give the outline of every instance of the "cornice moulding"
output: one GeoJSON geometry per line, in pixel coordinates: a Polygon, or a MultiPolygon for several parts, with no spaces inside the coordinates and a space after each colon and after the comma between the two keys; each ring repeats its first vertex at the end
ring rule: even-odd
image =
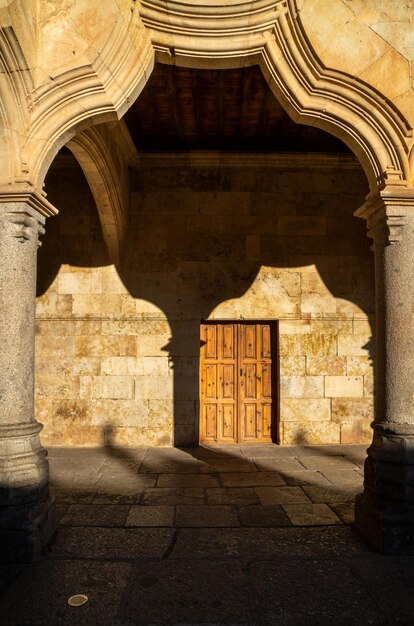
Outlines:
{"type": "Polygon", "coordinates": [[[347,155],[312,153],[245,153],[241,152],[229,153],[214,151],[191,151],[187,152],[149,153],[139,153],[136,162],[136,167],[141,168],[166,167],[188,167],[192,168],[205,167],[253,168],[296,169],[327,169],[338,168],[350,170],[362,170],[361,166],[356,157],[347,155]]]}
{"type": "Polygon", "coordinates": [[[42,215],[48,217],[58,214],[58,210],[37,190],[33,188],[22,189],[16,186],[0,186],[0,204],[17,203],[23,203],[28,205],[37,211],[42,215]]]}

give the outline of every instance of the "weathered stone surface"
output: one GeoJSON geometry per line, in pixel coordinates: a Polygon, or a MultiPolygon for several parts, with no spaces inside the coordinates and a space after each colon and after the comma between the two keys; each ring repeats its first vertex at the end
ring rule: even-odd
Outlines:
{"type": "Polygon", "coordinates": [[[127,526],[150,527],[170,527],[174,525],[175,517],[175,510],[173,506],[159,505],[161,506],[131,506],[130,510],[127,517],[125,525],[127,526]]]}
{"type": "Polygon", "coordinates": [[[327,421],[315,422],[310,422],[306,423],[302,421],[295,422],[283,422],[284,441],[289,445],[307,445],[340,443],[340,424],[327,421]]]}
{"type": "Polygon", "coordinates": [[[316,420],[317,421],[329,421],[331,418],[331,404],[330,399],[326,398],[311,399],[307,398],[285,398],[281,401],[280,412],[280,420],[284,422],[304,422],[316,420]]]}
{"type": "Polygon", "coordinates": [[[237,488],[227,487],[228,488],[211,489],[207,489],[206,492],[207,503],[211,505],[226,505],[249,504],[258,504],[259,502],[258,498],[254,489],[250,487],[241,487],[237,488]]]}
{"type": "Polygon", "coordinates": [[[347,444],[356,442],[357,443],[361,443],[365,442],[367,445],[372,439],[372,431],[371,422],[365,419],[363,420],[354,420],[347,422],[341,422],[341,443],[347,444]]]}
{"type": "Polygon", "coordinates": [[[308,503],[308,498],[304,492],[300,487],[290,486],[276,488],[274,487],[257,487],[256,492],[262,505],[279,505],[289,503],[308,503]]]}
{"type": "Polygon", "coordinates": [[[292,458],[289,454],[289,457],[281,457],[277,456],[273,456],[259,457],[253,459],[255,465],[259,471],[274,471],[282,473],[283,475],[288,474],[292,471],[300,471],[304,469],[303,465],[300,461],[295,458],[292,458]]]}
{"type": "Polygon", "coordinates": [[[324,469],[341,470],[356,470],[357,466],[350,460],[344,457],[336,455],[330,455],[329,453],[325,455],[319,454],[312,455],[312,454],[301,457],[301,462],[306,469],[323,471],[324,469]]]}
{"type": "MultiPolygon", "coordinates": [[[[341,422],[342,426],[352,420],[368,420],[372,418],[373,404],[372,398],[367,398],[332,398],[332,419],[337,422],[341,422]]],[[[341,443],[347,443],[346,441],[341,443]]]]}
{"type": "Polygon", "coordinates": [[[245,624],[248,620],[247,608],[244,600],[248,586],[241,564],[234,562],[195,560],[187,561],[173,561],[166,560],[158,562],[143,562],[134,569],[125,601],[119,613],[119,623],[136,623],[217,624],[221,623],[236,624],[245,624]],[[235,599],[231,602],[228,601],[228,589],[233,589],[235,599]]]}
{"type": "Polygon", "coordinates": [[[36,567],[27,569],[0,601],[1,613],[9,626],[20,626],[24,624],[36,624],[40,626],[48,626],[51,621],[70,626],[85,626],[92,624],[99,626],[108,626],[115,620],[119,604],[129,580],[131,569],[130,563],[98,562],[86,562],[83,557],[81,560],[42,560],[36,567]],[[89,601],[83,607],[71,607],[67,604],[68,596],[81,592],[88,596],[89,601]],[[28,602],[21,602],[22,587],[28,602]],[[105,612],[101,609],[105,605],[105,612]]]}
{"type": "Polygon", "coordinates": [[[221,485],[224,487],[245,487],[268,486],[282,486],[286,484],[282,476],[276,472],[266,471],[261,471],[254,473],[224,473],[219,476],[221,485]]]}
{"type": "Polygon", "coordinates": [[[230,506],[224,506],[224,500],[219,505],[215,505],[208,502],[208,506],[198,507],[200,506],[177,506],[176,511],[176,527],[237,527],[239,523],[234,507],[230,506]]]}
{"type": "MultiPolygon", "coordinates": [[[[337,357],[338,337],[364,337],[368,331],[361,316],[353,323],[353,313],[336,315],[341,303],[335,294],[335,267],[342,271],[338,296],[344,290],[363,289],[365,272],[358,273],[361,262],[354,256],[343,257],[329,245],[334,234],[355,233],[355,220],[345,198],[339,207],[330,200],[338,181],[334,166],[328,180],[318,179],[321,189],[317,191],[314,177],[301,169],[281,176],[271,167],[265,175],[253,169],[232,168],[223,191],[205,191],[205,178],[212,179],[207,170],[179,168],[180,185],[161,190],[163,184],[173,185],[172,169],[165,165],[156,169],[144,168],[139,175],[147,190],[144,196],[135,193],[131,211],[132,234],[139,223],[137,234],[141,249],[134,266],[131,256],[120,274],[110,265],[95,268],[81,268],[68,264],[62,265],[61,277],[50,286],[50,298],[43,314],[53,319],[40,321],[39,354],[46,351],[38,374],[52,377],[73,376],[72,387],[50,378],[46,386],[39,377],[39,399],[49,400],[51,392],[74,402],[79,395],[89,405],[77,434],[72,436],[68,427],[59,433],[58,416],[53,407],[38,403],[39,414],[46,423],[45,442],[99,444],[103,438],[96,426],[106,427],[107,415],[111,414],[112,436],[119,445],[171,445],[172,441],[192,444],[197,441],[198,397],[199,319],[209,310],[213,319],[257,316],[266,319],[290,316],[279,323],[282,420],[298,423],[280,430],[281,443],[315,443],[340,441],[340,428],[331,425],[329,398],[324,396],[329,376],[352,376],[346,368],[368,377],[369,370],[346,359],[366,358],[354,356],[354,348],[337,357]],[[208,234],[215,228],[232,242],[234,259],[230,263],[225,248],[218,249],[213,263],[208,245],[216,245],[208,234]],[[235,298],[227,275],[235,280],[244,296],[235,298]],[[69,313],[67,320],[58,320],[57,307],[65,305],[69,313]],[[241,199],[244,213],[235,221],[232,212],[241,199]],[[296,269],[280,266],[281,250],[296,269]],[[331,212],[334,207],[341,221],[335,232],[331,212]],[[308,258],[302,229],[319,232],[308,236],[308,258]],[[218,301],[216,275],[224,276],[218,301]],[[317,250],[317,269],[307,262],[317,250]],[[159,202],[171,203],[168,225],[164,217],[168,208],[159,202]],[[222,272],[222,262],[229,263],[228,274],[222,272]],[[284,240],[288,236],[294,244],[291,250],[284,240]],[[259,273],[254,266],[259,260],[263,263],[259,273]],[[78,320],[85,315],[99,319],[78,320]],[[321,239],[317,247],[311,238],[321,239]],[[64,303],[56,297],[72,299],[64,303]]],[[[81,239],[96,231],[95,217],[85,201],[82,214],[87,215],[77,236],[81,239]]],[[[59,216],[61,233],[73,232],[78,220],[69,210],[59,216]]],[[[345,402],[350,399],[346,390],[341,392],[345,402]]],[[[344,430],[342,441],[353,437],[344,430]]],[[[362,385],[368,393],[368,378],[362,385]]],[[[66,201],[59,189],[61,203],[66,201]]],[[[357,175],[349,172],[349,181],[357,175]]]]}
{"type": "Polygon", "coordinates": [[[349,501],[354,502],[356,495],[361,492],[362,488],[361,485],[349,484],[351,485],[338,485],[327,484],[323,485],[313,485],[303,486],[303,488],[310,500],[315,503],[332,503],[349,501]]]}
{"type": "Polygon", "coordinates": [[[267,506],[254,505],[250,506],[237,507],[238,513],[242,526],[251,527],[276,527],[289,526],[292,524],[281,506],[267,506]]]}
{"type": "Polygon", "coordinates": [[[158,506],[165,505],[201,505],[205,503],[204,490],[200,488],[158,488],[154,489],[147,489],[142,500],[143,504],[148,505],[154,505],[158,506]]]}
{"type": "Polygon", "coordinates": [[[337,376],[325,376],[325,396],[334,398],[337,397],[362,397],[364,394],[363,381],[363,377],[337,376]]]}
{"type": "Polygon", "coordinates": [[[283,508],[293,525],[297,525],[304,526],[308,525],[313,526],[331,524],[340,524],[341,522],[334,512],[325,504],[313,504],[284,504],[283,508]]]}
{"type": "Polygon", "coordinates": [[[60,520],[61,525],[66,526],[96,526],[103,527],[108,526],[112,527],[120,526],[124,526],[129,510],[129,506],[125,505],[105,505],[93,504],[89,505],[77,504],[71,504],[68,508],[60,520]]]}
{"type": "Polygon", "coordinates": [[[336,524],[328,527],[302,528],[277,528],[205,529],[181,529],[176,544],[170,555],[171,559],[186,559],[190,558],[211,559],[231,559],[244,558],[263,559],[287,557],[314,557],[345,556],[369,554],[370,552],[350,528],[336,524]]]}
{"type": "Polygon", "coordinates": [[[61,530],[55,542],[51,548],[51,552],[54,556],[75,558],[127,559],[136,558],[160,558],[170,545],[173,535],[173,531],[169,529],[148,528],[144,529],[138,528],[85,528],[82,532],[82,542],[79,541],[79,531],[75,528],[68,527],[61,530]]]}
{"type": "Polygon", "coordinates": [[[307,357],[306,362],[306,373],[309,375],[346,375],[347,371],[347,362],[345,357],[307,357]]]}
{"type": "Polygon", "coordinates": [[[208,473],[215,472],[219,473],[250,472],[256,471],[256,468],[250,459],[236,458],[222,458],[216,459],[206,458],[198,461],[199,472],[204,473],[208,473]]]}
{"type": "Polygon", "coordinates": [[[161,474],[157,481],[157,487],[198,487],[205,488],[220,487],[219,479],[215,476],[194,474],[186,474],[182,473],[180,474],[161,474]]]}
{"type": "Polygon", "coordinates": [[[291,398],[322,398],[324,395],[324,378],[321,376],[296,376],[288,377],[281,377],[280,384],[280,390],[282,397],[291,398]]]}
{"type": "Polygon", "coordinates": [[[371,622],[380,625],[386,624],[383,612],[361,586],[358,576],[349,562],[327,559],[318,560],[318,565],[312,560],[300,564],[293,559],[288,558],[269,564],[267,562],[250,564],[248,570],[253,589],[256,610],[260,614],[263,625],[270,625],[279,623],[291,626],[302,623],[327,626],[333,622],[341,625],[352,624],[360,626],[371,622]]]}

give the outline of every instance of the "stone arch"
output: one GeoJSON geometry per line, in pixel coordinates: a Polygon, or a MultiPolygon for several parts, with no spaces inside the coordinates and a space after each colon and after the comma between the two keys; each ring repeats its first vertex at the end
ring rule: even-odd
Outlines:
{"type": "Polygon", "coordinates": [[[9,184],[16,182],[26,182],[27,170],[26,164],[22,158],[18,137],[29,121],[31,102],[31,94],[34,88],[32,77],[21,47],[12,26],[0,27],[0,117],[1,123],[0,146],[0,161],[3,180],[0,183],[9,184]]]}
{"type": "Polygon", "coordinates": [[[98,212],[106,245],[111,259],[114,263],[118,262],[126,228],[128,223],[128,208],[129,204],[128,189],[128,175],[127,166],[129,154],[133,158],[135,147],[128,142],[129,134],[122,132],[123,124],[112,129],[102,125],[89,128],[73,137],[67,144],[81,167],[94,197],[98,212]],[[123,155],[118,154],[120,144],[123,149],[123,155]],[[114,136],[115,132],[117,137],[117,142],[114,136]]]}
{"type": "Polygon", "coordinates": [[[149,34],[140,21],[136,10],[127,26],[120,15],[106,44],[91,64],[81,66],[64,72],[36,90],[33,97],[36,104],[32,114],[30,130],[23,148],[23,152],[32,165],[31,174],[35,185],[40,188],[50,164],[61,147],[66,144],[74,137],[93,125],[118,121],[136,98],[144,86],[151,72],[154,62],[154,53],[149,34]]]}
{"type": "Polygon", "coordinates": [[[144,0],[127,27],[121,19],[117,20],[111,37],[97,58],[90,64],[62,74],[35,92],[30,131],[23,150],[24,160],[31,164],[31,179],[36,187],[41,185],[49,164],[59,148],[75,135],[93,124],[120,118],[142,89],[151,72],[155,60],[187,66],[220,68],[259,64],[275,94],[295,121],[316,126],[336,135],[351,147],[363,166],[373,192],[389,184],[408,185],[409,175],[408,140],[412,132],[403,116],[376,91],[363,82],[339,72],[322,67],[307,41],[295,0],[257,0],[253,3],[245,1],[230,4],[219,1],[200,7],[184,0],[173,4],[160,0],[144,0]]]}

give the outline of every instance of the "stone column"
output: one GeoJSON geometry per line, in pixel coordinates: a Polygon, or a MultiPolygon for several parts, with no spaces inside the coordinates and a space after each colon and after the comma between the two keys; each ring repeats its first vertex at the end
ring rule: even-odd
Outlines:
{"type": "Polygon", "coordinates": [[[45,452],[40,445],[39,434],[42,427],[34,418],[34,375],[35,311],[37,250],[39,243],[39,235],[44,232],[45,217],[57,211],[41,196],[32,191],[5,193],[0,193],[0,426],[0,562],[25,562],[35,559],[54,531],[54,505],[48,493],[48,465],[45,452]]]}
{"type": "Polygon", "coordinates": [[[369,235],[374,239],[376,286],[376,344],[375,385],[375,414],[373,442],[369,448],[365,468],[364,492],[356,499],[356,527],[374,548],[386,554],[414,554],[414,313],[414,190],[394,188],[388,188],[371,198],[355,214],[368,220],[369,235]]]}

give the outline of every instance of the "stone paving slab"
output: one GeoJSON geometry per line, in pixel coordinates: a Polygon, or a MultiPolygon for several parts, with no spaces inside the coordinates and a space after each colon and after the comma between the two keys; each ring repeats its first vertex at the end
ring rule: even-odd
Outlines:
{"type": "Polygon", "coordinates": [[[145,459],[141,465],[139,471],[140,473],[153,474],[162,474],[193,473],[197,474],[199,470],[196,459],[183,460],[178,458],[179,459],[153,459],[149,460],[145,459]]]}
{"type": "Polygon", "coordinates": [[[303,470],[298,471],[294,470],[286,471],[281,471],[282,476],[287,485],[324,485],[329,486],[331,484],[328,479],[324,476],[318,471],[310,470],[303,470]]]}
{"type": "Polygon", "coordinates": [[[175,522],[177,527],[235,527],[239,526],[238,516],[233,507],[229,506],[213,506],[176,506],[176,520],[175,522]]]}
{"type": "Polygon", "coordinates": [[[283,557],[313,558],[370,554],[371,550],[360,540],[350,527],[341,525],[333,525],[322,527],[255,528],[213,529],[206,528],[200,529],[181,529],[178,534],[177,539],[169,557],[173,559],[230,559],[234,558],[251,559],[277,559],[283,557]]]}
{"type": "Polygon", "coordinates": [[[309,499],[303,490],[299,487],[294,486],[274,487],[257,487],[256,492],[262,505],[272,505],[289,504],[308,503],[309,499]]]}
{"type": "Polygon", "coordinates": [[[195,459],[218,459],[222,458],[226,459],[233,458],[244,458],[245,456],[239,446],[235,445],[222,445],[219,444],[210,446],[207,445],[189,448],[179,448],[179,450],[189,455],[195,459]]]}
{"type": "Polygon", "coordinates": [[[118,527],[124,525],[130,508],[128,505],[75,504],[71,504],[61,518],[60,523],[65,526],[95,526],[118,527]]]}
{"type": "Polygon", "coordinates": [[[351,562],[352,571],[362,587],[369,589],[369,594],[375,603],[389,618],[389,624],[402,624],[409,626],[414,623],[414,557],[386,557],[379,554],[370,559],[364,558],[351,562]]]}
{"type": "Polygon", "coordinates": [[[90,489],[83,490],[78,488],[76,489],[70,489],[69,487],[65,489],[55,483],[52,482],[50,486],[51,492],[55,495],[56,499],[59,504],[65,504],[82,503],[87,504],[92,502],[96,494],[95,490],[88,490],[90,489]]]}
{"type": "Polygon", "coordinates": [[[175,520],[175,506],[131,506],[125,524],[127,526],[150,527],[170,527],[174,526],[175,520]]]}
{"type": "Polygon", "coordinates": [[[156,484],[157,487],[195,487],[208,488],[221,487],[219,477],[206,474],[160,474],[156,484]]]}
{"type": "Polygon", "coordinates": [[[248,566],[248,575],[252,585],[254,601],[260,624],[269,625],[297,626],[301,625],[322,626],[366,626],[370,624],[381,626],[393,623],[388,621],[384,613],[362,585],[354,573],[350,561],[342,562],[337,559],[321,559],[316,562],[312,560],[282,559],[275,562],[254,562],[248,566]]]}
{"type": "Polygon", "coordinates": [[[143,495],[142,504],[147,505],[201,505],[205,504],[205,489],[195,488],[161,488],[147,489],[143,495]]]}
{"type": "Polygon", "coordinates": [[[240,445],[240,450],[243,455],[249,458],[282,458],[287,457],[292,458],[296,458],[302,449],[296,446],[287,446],[279,447],[272,444],[256,444],[252,443],[248,444],[240,445]]]}
{"type": "Polygon", "coordinates": [[[141,562],[135,566],[115,624],[213,624],[243,624],[252,623],[247,598],[249,594],[249,585],[241,564],[237,562],[192,560],[188,562],[164,560],[160,562],[141,562]]]}
{"type": "Polygon", "coordinates": [[[0,625],[5,626],[109,626],[114,623],[123,592],[129,581],[132,567],[129,563],[113,562],[90,562],[83,560],[43,560],[35,565],[28,567],[22,575],[17,579],[0,601],[0,625]],[[82,607],[70,607],[67,602],[68,597],[79,593],[86,594],[90,600],[82,607]]]}
{"type": "Polygon", "coordinates": [[[255,472],[256,468],[252,461],[246,458],[227,458],[215,459],[207,458],[198,461],[199,471],[203,473],[246,472],[255,472]]]}
{"type": "Polygon", "coordinates": [[[117,494],[115,489],[111,489],[110,493],[102,492],[95,494],[92,500],[92,504],[97,505],[101,504],[114,505],[133,505],[138,503],[142,498],[142,491],[135,491],[129,494],[117,494]]]}
{"type": "Polygon", "coordinates": [[[249,527],[270,527],[291,526],[292,523],[286,513],[281,506],[248,506],[238,507],[238,513],[241,525],[249,527]]]}
{"type": "Polygon", "coordinates": [[[356,495],[362,492],[362,485],[331,485],[333,484],[325,486],[313,485],[304,485],[303,490],[312,502],[317,503],[329,502],[329,503],[349,501],[354,502],[356,495]]]}
{"type": "Polygon", "coordinates": [[[321,469],[322,475],[330,482],[334,484],[346,485],[347,484],[354,484],[363,485],[363,477],[357,470],[345,469],[328,469],[330,470],[321,469]]]}
{"type": "Polygon", "coordinates": [[[316,456],[302,456],[300,462],[306,468],[304,469],[317,470],[323,472],[329,469],[333,470],[353,470],[357,469],[357,466],[345,457],[337,455],[333,456],[320,455],[316,456]]]}
{"type": "Polygon", "coordinates": [[[282,476],[276,472],[261,471],[263,472],[247,473],[225,473],[219,474],[219,478],[220,482],[223,487],[245,487],[268,486],[282,486],[286,484],[282,476]]]}
{"type": "Polygon", "coordinates": [[[101,559],[125,559],[148,558],[162,558],[169,547],[173,538],[174,533],[173,529],[155,528],[104,528],[84,527],[81,532],[78,528],[68,527],[62,527],[55,542],[51,547],[50,554],[54,557],[101,559]]]}
{"type": "Polygon", "coordinates": [[[295,458],[282,457],[282,458],[274,456],[276,457],[251,457],[259,471],[272,471],[288,473],[292,471],[302,471],[306,469],[302,463],[295,458]]]}
{"type": "Polygon", "coordinates": [[[207,489],[206,492],[207,503],[211,505],[215,504],[220,505],[237,505],[259,504],[259,499],[254,488],[250,487],[242,487],[236,488],[228,487],[230,488],[207,489]]]}
{"type": "Polygon", "coordinates": [[[285,512],[294,526],[308,526],[336,524],[342,524],[341,519],[325,504],[305,503],[307,504],[286,504],[282,507],[285,512]]]}
{"type": "Polygon", "coordinates": [[[355,505],[353,500],[349,502],[331,503],[329,505],[336,515],[341,519],[344,524],[354,524],[355,520],[355,505]]]}

